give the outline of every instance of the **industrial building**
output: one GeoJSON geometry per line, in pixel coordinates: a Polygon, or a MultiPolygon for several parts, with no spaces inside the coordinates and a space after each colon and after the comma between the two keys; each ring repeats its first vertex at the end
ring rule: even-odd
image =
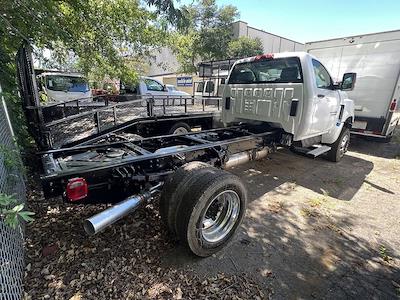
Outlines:
{"type": "MultiPolygon", "coordinates": [[[[153,58],[150,63],[147,75],[159,79],[165,84],[173,84],[180,90],[193,94],[195,90],[195,82],[198,82],[202,80],[197,74],[179,74],[179,63],[176,58],[171,49],[164,47],[153,58]]],[[[244,36],[252,38],[258,38],[261,40],[265,53],[275,52],[298,51],[303,51],[305,46],[303,44],[284,37],[267,32],[266,31],[249,26],[248,23],[239,20],[233,23],[232,26],[233,38],[238,38],[244,36]]]]}

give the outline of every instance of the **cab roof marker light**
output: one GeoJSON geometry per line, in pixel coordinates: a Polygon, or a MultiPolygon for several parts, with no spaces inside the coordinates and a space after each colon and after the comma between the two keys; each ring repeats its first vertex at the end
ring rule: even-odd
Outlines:
{"type": "Polygon", "coordinates": [[[390,110],[392,112],[394,112],[396,110],[397,104],[397,99],[393,99],[390,105],[389,111],[390,110]]]}
{"type": "Polygon", "coordinates": [[[254,57],[255,62],[256,61],[264,59],[272,59],[274,58],[274,54],[272,53],[268,53],[266,54],[258,55],[254,57]]]}

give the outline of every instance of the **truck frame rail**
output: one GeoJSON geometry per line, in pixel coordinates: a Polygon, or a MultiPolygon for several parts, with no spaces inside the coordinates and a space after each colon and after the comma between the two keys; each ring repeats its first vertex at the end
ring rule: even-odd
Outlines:
{"type": "Polygon", "coordinates": [[[275,148],[281,136],[281,131],[268,128],[252,128],[244,126],[235,126],[228,128],[221,128],[178,135],[169,135],[140,139],[127,139],[122,136],[109,137],[99,143],[88,144],[41,152],[45,172],[42,179],[45,195],[49,197],[65,194],[66,187],[71,179],[78,177],[84,178],[88,185],[88,201],[99,196],[97,191],[108,192],[114,194],[113,201],[117,201],[134,192],[139,192],[149,184],[156,184],[163,181],[178,168],[184,164],[193,161],[201,161],[216,167],[221,168],[234,166],[233,157],[237,163],[256,158],[257,151],[267,148],[269,153],[275,148]],[[243,153],[242,161],[235,156],[239,153],[243,153]]]}

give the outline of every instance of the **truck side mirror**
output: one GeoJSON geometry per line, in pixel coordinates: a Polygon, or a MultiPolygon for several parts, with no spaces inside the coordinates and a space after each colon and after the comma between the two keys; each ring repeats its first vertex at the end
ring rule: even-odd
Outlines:
{"type": "Polygon", "coordinates": [[[353,90],[356,82],[356,73],[345,73],[343,76],[342,82],[340,86],[340,89],[344,91],[349,91],[353,90]]]}

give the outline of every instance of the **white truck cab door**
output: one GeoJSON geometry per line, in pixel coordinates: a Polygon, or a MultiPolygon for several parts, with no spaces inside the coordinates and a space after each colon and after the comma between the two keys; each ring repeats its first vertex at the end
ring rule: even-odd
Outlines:
{"type": "Polygon", "coordinates": [[[311,130],[313,134],[324,133],[330,130],[336,123],[339,110],[340,106],[340,98],[339,91],[334,89],[333,84],[331,77],[326,69],[319,61],[312,59],[313,70],[315,81],[315,93],[313,99],[313,120],[311,130]]]}
{"type": "Polygon", "coordinates": [[[165,96],[169,93],[168,92],[163,85],[159,82],[155,80],[147,78],[145,78],[144,81],[144,86],[145,90],[144,95],[165,96]]]}

